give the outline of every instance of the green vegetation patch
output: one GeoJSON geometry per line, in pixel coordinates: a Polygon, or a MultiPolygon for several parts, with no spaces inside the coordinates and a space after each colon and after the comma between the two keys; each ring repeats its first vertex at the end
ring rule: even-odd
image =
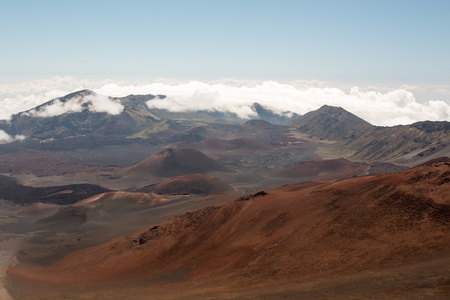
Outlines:
{"type": "Polygon", "coordinates": [[[169,129],[169,125],[166,121],[162,121],[164,122],[154,124],[153,126],[146,128],[143,130],[133,135],[128,137],[129,138],[148,138],[151,134],[168,130],[169,129]]]}

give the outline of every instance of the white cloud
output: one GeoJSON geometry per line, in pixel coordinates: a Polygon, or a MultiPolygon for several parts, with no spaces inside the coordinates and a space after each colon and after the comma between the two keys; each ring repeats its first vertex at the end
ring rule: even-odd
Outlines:
{"type": "Polygon", "coordinates": [[[98,81],[80,80],[70,77],[63,77],[58,76],[51,78],[11,84],[0,84],[0,120],[7,120],[13,114],[31,109],[52,99],[67,95],[69,93],[85,89],[95,89],[103,86],[112,81],[108,80],[98,81]]]}
{"type": "MultiPolygon", "coordinates": [[[[249,108],[255,101],[280,112],[288,110],[301,114],[317,109],[324,104],[342,107],[375,125],[388,125],[407,124],[424,120],[450,120],[450,97],[443,91],[450,91],[450,86],[432,86],[404,85],[396,87],[388,86],[371,86],[359,87],[348,85],[334,85],[321,81],[297,81],[286,83],[271,81],[263,81],[226,79],[207,82],[170,80],[166,79],[151,81],[121,81],[107,80],[99,81],[79,80],[69,77],[55,77],[50,79],[7,85],[0,85],[0,119],[8,119],[10,115],[36,106],[50,100],[78,90],[90,89],[99,94],[118,97],[133,94],[156,94],[167,95],[165,99],[155,99],[148,102],[149,106],[177,111],[186,111],[203,110],[232,112],[242,117],[254,117],[254,112],[249,108]]],[[[107,112],[111,114],[120,113],[124,107],[106,97],[100,96],[88,105],[90,110],[107,112]]],[[[79,101],[68,104],[56,103],[54,107],[45,112],[50,115],[69,110],[76,111],[81,108],[79,101]]]]}
{"type": "Polygon", "coordinates": [[[26,137],[22,135],[17,135],[13,137],[7,134],[5,131],[1,130],[0,131],[0,143],[8,143],[16,141],[20,141],[25,140],[26,137]]]}
{"type": "Polygon", "coordinates": [[[89,102],[88,109],[95,112],[105,112],[112,115],[116,115],[122,113],[123,109],[124,109],[123,105],[118,102],[113,100],[106,96],[102,95],[97,95],[93,96],[85,97],[89,102]]]}
{"type": "Polygon", "coordinates": [[[81,98],[73,99],[66,102],[62,102],[58,100],[54,101],[51,105],[44,106],[39,110],[32,110],[27,114],[37,117],[50,117],[57,116],[63,114],[67,112],[80,112],[83,110],[81,98]]]}
{"type": "Polygon", "coordinates": [[[32,110],[28,112],[28,115],[39,117],[51,117],[60,115],[66,113],[71,113],[80,112],[86,109],[95,112],[105,112],[112,115],[120,114],[124,108],[120,103],[110,99],[106,96],[100,95],[90,95],[83,97],[75,97],[67,101],[63,102],[59,100],[56,100],[52,103],[43,107],[38,110],[32,110]]]}

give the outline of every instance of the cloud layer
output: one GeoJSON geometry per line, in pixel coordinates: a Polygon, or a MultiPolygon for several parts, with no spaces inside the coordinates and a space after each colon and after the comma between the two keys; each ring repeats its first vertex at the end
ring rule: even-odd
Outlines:
{"type": "Polygon", "coordinates": [[[112,115],[120,114],[123,110],[125,108],[119,103],[110,99],[106,96],[100,95],[90,95],[83,97],[75,97],[65,102],[58,100],[52,101],[54,102],[49,105],[42,107],[38,110],[33,109],[28,112],[28,115],[39,117],[51,117],[60,115],[66,113],[71,113],[80,112],[86,109],[95,112],[105,112],[112,115]]]}
{"type": "Polygon", "coordinates": [[[0,131],[0,143],[8,143],[16,141],[21,141],[25,139],[26,137],[22,135],[17,135],[13,137],[7,134],[5,131],[1,130],[0,131]]]}
{"type": "MultiPolygon", "coordinates": [[[[302,115],[325,104],[342,107],[375,125],[389,126],[427,120],[450,120],[450,86],[434,86],[360,87],[348,85],[333,85],[320,81],[298,81],[287,83],[272,81],[242,81],[230,79],[209,82],[193,81],[158,80],[150,82],[138,81],[134,82],[107,80],[99,81],[79,80],[69,77],[55,77],[47,80],[40,80],[21,83],[0,85],[0,119],[8,119],[11,114],[30,109],[49,100],[83,89],[91,89],[98,94],[118,97],[133,94],[158,94],[167,95],[166,99],[155,99],[148,102],[149,107],[163,108],[174,111],[188,111],[203,110],[231,112],[247,119],[255,116],[250,106],[256,102],[280,112],[288,110],[302,115]],[[416,95],[420,95],[422,99],[418,100],[416,95]]],[[[90,100],[89,108],[94,111],[102,111],[114,114],[120,113],[123,109],[120,104],[113,102],[108,98],[99,96],[90,100]]],[[[71,103],[60,103],[41,114],[53,115],[70,110],[75,111],[79,110],[82,103],[76,101],[71,103]]]]}

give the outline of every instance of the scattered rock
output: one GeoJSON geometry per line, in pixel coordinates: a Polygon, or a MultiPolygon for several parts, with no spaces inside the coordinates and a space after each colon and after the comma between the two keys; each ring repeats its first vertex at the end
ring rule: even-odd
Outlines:
{"type": "Polygon", "coordinates": [[[234,201],[236,202],[243,201],[247,201],[254,198],[261,197],[266,195],[268,194],[264,191],[261,191],[257,192],[257,193],[244,196],[241,197],[234,201]]]}

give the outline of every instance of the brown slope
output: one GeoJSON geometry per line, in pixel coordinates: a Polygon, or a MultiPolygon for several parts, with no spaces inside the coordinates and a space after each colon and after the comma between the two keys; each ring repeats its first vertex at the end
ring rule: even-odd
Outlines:
{"type": "Polygon", "coordinates": [[[160,183],[155,186],[153,190],[154,192],[162,194],[192,194],[205,195],[218,194],[230,192],[234,190],[231,186],[224,182],[211,175],[197,174],[188,175],[171,178],[160,183]]]}
{"type": "Polygon", "coordinates": [[[119,175],[150,176],[168,178],[176,176],[191,174],[215,172],[232,172],[232,170],[222,165],[216,161],[197,150],[191,149],[166,149],[133,166],[126,169],[120,172],[119,175]]]}
{"type": "Polygon", "coordinates": [[[435,163],[450,162],[450,157],[444,156],[442,157],[438,157],[430,160],[420,165],[426,165],[435,163]]]}
{"type": "Polygon", "coordinates": [[[84,199],[74,204],[62,206],[54,213],[38,220],[35,224],[43,224],[47,226],[49,223],[56,224],[60,224],[59,229],[61,231],[66,227],[70,227],[67,223],[73,223],[76,225],[84,224],[84,225],[92,223],[96,225],[100,223],[107,223],[108,221],[115,220],[115,226],[129,217],[122,214],[132,214],[134,211],[139,213],[156,205],[171,201],[175,197],[164,197],[149,193],[116,191],[103,193],[84,199]]]}
{"type": "Polygon", "coordinates": [[[316,161],[302,162],[294,166],[281,171],[278,174],[282,177],[294,178],[302,181],[315,180],[329,180],[345,178],[355,176],[359,176],[367,174],[368,166],[364,164],[351,162],[343,158],[339,159],[316,161]]]}
{"type": "Polygon", "coordinates": [[[5,211],[2,206],[0,221],[0,232],[17,233],[23,234],[33,232],[32,236],[23,239],[17,259],[20,263],[31,263],[45,266],[56,262],[69,253],[82,249],[107,242],[115,238],[130,234],[149,226],[153,226],[179,214],[211,205],[219,205],[230,201],[225,194],[208,196],[203,198],[196,195],[161,195],[152,193],[109,192],[97,195],[68,206],[36,204],[25,208],[14,214],[15,218],[13,223],[5,223],[5,211]]]}
{"type": "MultiPolygon", "coordinates": [[[[55,287],[57,283],[92,285],[98,285],[107,281],[117,284],[108,288],[108,297],[117,298],[142,294],[146,291],[157,291],[162,298],[184,297],[216,292],[225,293],[253,287],[268,287],[284,283],[292,283],[294,288],[302,286],[294,283],[333,277],[335,288],[347,284],[346,292],[357,291],[374,292],[369,286],[348,286],[347,276],[367,276],[367,272],[386,272],[387,276],[393,275],[389,270],[395,266],[420,262],[426,266],[431,258],[450,258],[450,164],[445,162],[431,164],[394,174],[361,177],[330,183],[312,182],[282,187],[265,195],[219,207],[212,207],[186,214],[135,234],[69,255],[59,262],[47,268],[32,268],[20,265],[8,269],[9,274],[55,287]]],[[[444,267],[428,270],[424,267],[416,279],[396,273],[398,280],[409,280],[404,283],[398,282],[396,288],[418,289],[427,282],[434,282],[432,292],[438,292],[445,288],[447,272],[444,267]]],[[[387,289],[387,285],[376,286],[377,292],[387,289]]],[[[335,291],[332,286],[328,288],[329,297],[335,291]]],[[[104,289],[97,297],[106,295],[104,289]]]]}

